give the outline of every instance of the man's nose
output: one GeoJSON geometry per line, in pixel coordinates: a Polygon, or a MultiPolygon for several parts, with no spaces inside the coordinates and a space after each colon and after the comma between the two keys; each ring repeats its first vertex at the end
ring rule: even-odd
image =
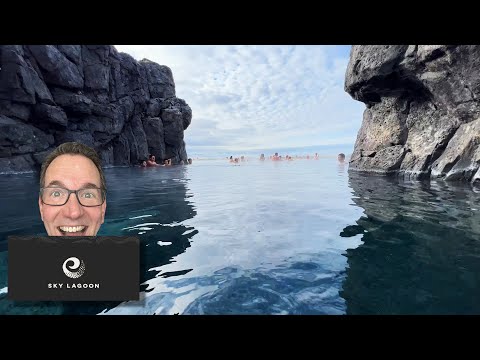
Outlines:
{"type": "Polygon", "coordinates": [[[81,217],[83,214],[83,207],[78,201],[78,200],[75,193],[71,193],[67,202],[63,207],[63,209],[64,215],[70,218],[75,219],[81,217]]]}

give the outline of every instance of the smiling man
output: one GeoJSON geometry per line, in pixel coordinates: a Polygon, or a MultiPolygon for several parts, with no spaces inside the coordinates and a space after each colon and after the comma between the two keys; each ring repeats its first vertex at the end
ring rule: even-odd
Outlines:
{"type": "Polygon", "coordinates": [[[68,142],[60,145],[46,157],[42,165],[40,176],[39,208],[42,220],[49,236],[95,236],[103,223],[106,209],[106,183],[99,157],[95,150],[83,144],[75,142],[68,142]]]}

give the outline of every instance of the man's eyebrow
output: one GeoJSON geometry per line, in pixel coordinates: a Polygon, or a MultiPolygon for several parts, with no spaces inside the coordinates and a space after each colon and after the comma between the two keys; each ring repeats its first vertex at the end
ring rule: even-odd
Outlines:
{"type": "Polygon", "coordinates": [[[51,181],[48,185],[47,183],[46,187],[55,186],[66,187],[65,184],[60,181],[56,180],[51,181]]]}
{"type": "MultiPolygon", "coordinates": [[[[46,187],[55,186],[59,186],[65,188],[67,188],[63,182],[56,180],[54,180],[50,182],[46,187]]],[[[83,185],[79,187],[81,188],[99,188],[97,185],[89,182],[82,184],[83,185]]]]}
{"type": "Polygon", "coordinates": [[[95,185],[97,184],[89,183],[85,183],[80,187],[83,188],[99,188],[99,186],[95,185]]]}

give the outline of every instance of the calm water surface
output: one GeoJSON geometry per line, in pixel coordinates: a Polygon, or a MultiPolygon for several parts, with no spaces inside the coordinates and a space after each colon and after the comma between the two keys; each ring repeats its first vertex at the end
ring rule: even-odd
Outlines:
{"type": "Polygon", "coordinates": [[[197,160],[193,165],[164,168],[119,168],[105,169],[108,187],[106,220],[98,235],[137,235],[141,242],[141,302],[14,302],[7,300],[7,235],[46,235],[38,210],[37,197],[38,182],[36,174],[0,175],[0,314],[413,314],[480,314],[480,194],[467,185],[451,185],[441,182],[423,183],[348,174],[348,165],[339,165],[333,157],[316,160],[300,160],[277,162],[252,160],[235,166],[223,160],[197,160]]]}

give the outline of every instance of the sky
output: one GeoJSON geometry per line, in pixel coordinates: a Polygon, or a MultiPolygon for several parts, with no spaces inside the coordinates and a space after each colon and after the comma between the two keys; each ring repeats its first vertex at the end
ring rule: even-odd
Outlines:
{"type": "Polygon", "coordinates": [[[365,105],[355,100],[344,91],[344,82],[351,46],[314,45],[114,45],[118,51],[128,53],[137,60],[145,58],[172,69],[177,97],[185,100],[192,110],[192,123],[185,132],[186,149],[207,149],[230,150],[297,147],[345,144],[353,145],[361,125],[365,105]]]}

